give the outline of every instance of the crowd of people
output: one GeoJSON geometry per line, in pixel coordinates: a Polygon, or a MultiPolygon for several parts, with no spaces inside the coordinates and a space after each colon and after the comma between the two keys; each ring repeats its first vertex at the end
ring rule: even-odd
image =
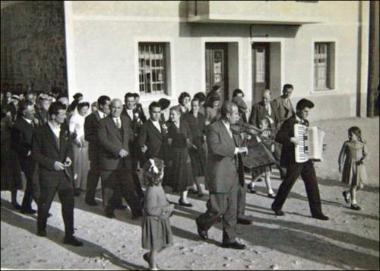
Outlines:
{"type": "MultiPolygon", "coordinates": [[[[245,204],[246,192],[256,193],[257,182],[264,179],[268,197],[274,199],[271,208],[278,217],[284,215],[282,208],[293,185],[299,176],[304,180],[312,218],[328,220],[322,211],[316,174],[311,159],[301,164],[295,161],[294,146],[300,143],[294,132],[294,124],[309,125],[307,117],[314,104],[306,99],[301,99],[294,108],[291,101],[293,86],[285,83],[281,95],[272,101],[271,90],[264,90],[261,101],[253,105],[250,111],[244,100],[244,92],[238,88],[234,90],[231,101],[221,102],[220,88],[216,86],[206,95],[200,91],[192,97],[186,92],[181,93],[178,99],[178,105],[170,106],[170,100],[162,98],[149,104],[149,118],[145,114],[137,93],[125,93],[124,101],[103,95],[94,103],[84,102],[82,93],[76,93],[71,104],[65,95],[53,97],[46,94],[27,93],[21,97],[10,92],[2,93],[1,100],[1,189],[11,191],[11,204],[25,214],[37,214],[37,236],[47,236],[46,227],[51,204],[57,192],[61,202],[65,231],[64,243],[80,247],[83,243],[74,236],[74,198],[85,192],[84,201],[90,206],[97,206],[96,192],[100,185],[105,217],[113,218],[115,209],[126,209],[123,198],[128,205],[132,219],[143,218],[142,229],[142,246],[151,251],[143,256],[153,270],[157,267],[155,258],[158,252],[173,243],[169,220],[175,205],[167,200],[165,191],[179,194],[178,205],[190,208],[189,192],[204,198],[208,189],[207,211],[195,219],[197,230],[201,239],[208,239],[208,229],[217,222],[223,222],[223,234],[222,247],[244,250],[245,245],[236,238],[236,223],[251,224],[253,217],[245,215],[245,204]],[[276,196],[271,185],[271,173],[275,167],[279,170],[282,181],[276,196]],[[17,200],[17,191],[22,189],[22,173],[27,181],[21,206],[17,200]],[[247,172],[253,177],[247,186],[245,178],[247,172]],[[32,209],[33,199],[39,210],[32,209]],[[203,177],[205,181],[205,186],[200,185],[203,177]]],[[[343,192],[344,199],[355,210],[361,209],[356,200],[356,191],[361,188],[365,173],[363,165],[367,152],[358,127],[349,129],[349,140],[343,145],[339,162],[344,174],[343,182],[352,184],[351,190],[343,192]]]]}

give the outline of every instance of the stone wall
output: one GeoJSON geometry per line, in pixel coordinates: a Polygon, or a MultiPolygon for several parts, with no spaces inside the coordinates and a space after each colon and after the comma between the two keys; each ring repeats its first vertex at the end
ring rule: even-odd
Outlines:
{"type": "Polygon", "coordinates": [[[32,89],[36,91],[49,91],[53,89],[59,89],[66,92],[67,88],[65,45],[64,14],[63,2],[24,1],[1,9],[1,86],[6,89],[8,84],[11,89],[20,89],[22,83],[22,90],[32,89]]]}

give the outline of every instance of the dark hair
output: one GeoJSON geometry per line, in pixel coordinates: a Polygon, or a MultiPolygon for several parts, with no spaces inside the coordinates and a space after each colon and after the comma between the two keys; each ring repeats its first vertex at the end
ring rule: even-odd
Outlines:
{"type": "Polygon", "coordinates": [[[191,100],[191,104],[196,101],[199,103],[200,103],[200,100],[198,98],[194,98],[191,100]]]}
{"type": "Polygon", "coordinates": [[[141,96],[137,93],[133,93],[133,95],[135,98],[139,98],[141,96]]]}
{"type": "Polygon", "coordinates": [[[76,100],[80,98],[81,97],[83,97],[83,94],[78,92],[79,93],[74,94],[73,98],[76,100]]]}
{"type": "Polygon", "coordinates": [[[67,95],[63,94],[59,94],[57,97],[57,101],[58,100],[61,98],[67,98],[68,99],[67,95]]]}
{"type": "Polygon", "coordinates": [[[307,107],[308,108],[312,108],[314,107],[314,103],[307,99],[303,99],[305,98],[302,99],[297,103],[296,108],[297,111],[300,111],[307,107]]]}
{"type": "Polygon", "coordinates": [[[244,98],[244,92],[240,89],[238,88],[234,90],[233,93],[233,97],[235,97],[240,94],[242,94],[244,98]]]}
{"type": "Polygon", "coordinates": [[[136,97],[134,93],[129,92],[127,93],[126,93],[124,97],[124,101],[128,99],[126,98],[134,98],[135,100],[136,97]]]}
{"type": "Polygon", "coordinates": [[[153,108],[153,107],[157,107],[161,109],[161,107],[159,103],[155,101],[154,100],[151,104],[150,102],[149,108],[149,112],[151,112],[153,108]]]}
{"type": "Polygon", "coordinates": [[[143,166],[143,179],[146,186],[154,186],[159,184],[162,182],[164,170],[165,165],[163,160],[156,158],[152,158],[153,162],[154,160],[154,165],[158,171],[159,172],[154,172],[153,166],[150,158],[143,166]]]}
{"type": "Polygon", "coordinates": [[[23,115],[23,111],[29,106],[33,106],[34,104],[34,103],[28,100],[23,100],[25,101],[21,101],[18,106],[18,115],[21,116],[23,115]]]}
{"type": "Polygon", "coordinates": [[[90,104],[87,102],[80,102],[82,103],[78,103],[77,108],[78,111],[84,107],[90,107],[90,104]]]}
{"type": "Polygon", "coordinates": [[[232,108],[234,107],[238,108],[238,106],[234,103],[230,101],[226,101],[222,104],[221,111],[221,117],[224,118],[227,116],[227,113],[232,113],[232,108]]]}
{"type": "Polygon", "coordinates": [[[292,84],[285,84],[283,87],[282,93],[283,91],[283,93],[289,89],[293,89],[294,88],[292,84]]]}
{"type": "Polygon", "coordinates": [[[348,134],[350,141],[351,139],[353,134],[354,134],[359,138],[357,139],[361,142],[363,142],[361,133],[361,129],[360,128],[356,126],[353,126],[348,129],[348,134]]]}
{"type": "Polygon", "coordinates": [[[103,106],[108,102],[106,101],[111,101],[110,97],[105,95],[103,95],[99,97],[97,101],[98,102],[98,106],[102,105],[103,106]]]}
{"type": "Polygon", "coordinates": [[[171,102],[169,102],[171,101],[165,98],[160,98],[158,102],[160,104],[161,110],[163,110],[167,109],[170,105],[171,102]]]}
{"type": "Polygon", "coordinates": [[[206,101],[206,96],[203,92],[199,92],[194,95],[194,99],[198,99],[201,103],[202,102],[206,101]]]}
{"type": "Polygon", "coordinates": [[[60,112],[57,111],[62,110],[66,110],[65,106],[62,103],[58,102],[53,102],[50,106],[48,112],[49,116],[56,115],[60,112]]]}
{"type": "Polygon", "coordinates": [[[178,100],[179,104],[183,105],[183,102],[186,97],[192,98],[191,97],[189,94],[190,93],[184,92],[182,92],[179,97],[178,100]]]}

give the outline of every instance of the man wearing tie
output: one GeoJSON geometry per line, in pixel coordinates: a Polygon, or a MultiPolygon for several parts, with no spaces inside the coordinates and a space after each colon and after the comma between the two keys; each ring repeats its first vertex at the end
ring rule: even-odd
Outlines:
{"type": "Polygon", "coordinates": [[[293,85],[289,84],[284,84],[282,92],[283,94],[277,98],[273,100],[274,109],[277,111],[278,122],[276,128],[279,128],[285,120],[291,117],[295,114],[293,106],[290,99],[291,96],[293,91],[293,85]]]}
{"type": "Polygon", "coordinates": [[[199,236],[204,240],[208,239],[207,230],[222,217],[223,229],[223,238],[222,247],[237,249],[245,249],[246,246],[236,240],[237,206],[239,183],[239,175],[237,166],[239,153],[247,153],[247,147],[237,147],[236,142],[230,128],[231,125],[236,123],[239,119],[239,114],[237,105],[231,102],[225,101],[221,109],[221,119],[211,124],[208,128],[207,133],[208,155],[208,175],[207,182],[210,195],[207,205],[207,211],[199,216],[196,220],[197,228],[199,236]]]}
{"type": "Polygon", "coordinates": [[[57,192],[62,205],[62,212],[65,228],[65,234],[64,243],[75,246],[82,246],[83,244],[74,237],[74,192],[72,178],[73,178],[71,166],[72,162],[72,144],[69,132],[67,126],[61,125],[65,122],[66,114],[65,106],[58,102],[52,103],[48,111],[49,119],[47,123],[35,130],[32,142],[32,157],[37,162],[39,167],[40,195],[38,201],[37,235],[42,236],[46,236],[46,225],[50,207],[55,195],[57,192]]]}
{"type": "Polygon", "coordinates": [[[133,139],[133,133],[129,121],[126,117],[120,116],[123,108],[121,100],[117,99],[112,99],[110,106],[110,115],[101,120],[99,124],[98,132],[100,168],[102,169],[101,177],[105,186],[104,191],[105,215],[110,218],[114,217],[114,209],[116,209],[118,192],[120,192],[130,207],[132,214],[132,219],[136,219],[142,215],[142,211],[141,200],[139,196],[131,173],[132,169],[131,158],[129,148],[129,144],[133,139]]]}
{"type": "MultiPolygon", "coordinates": [[[[85,118],[84,128],[85,136],[85,140],[89,142],[88,152],[90,163],[90,167],[87,178],[87,190],[85,198],[86,203],[91,206],[97,206],[95,199],[96,190],[100,176],[99,154],[98,149],[99,144],[97,134],[98,129],[100,120],[104,118],[108,115],[110,111],[109,106],[111,101],[110,97],[106,96],[100,96],[97,101],[98,105],[98,110],[92,113],[85,118]]],[[[103,184],[102,189],[103,191],[103,184]]]]}
{"type": "Polygon", "coordinates": [[[297,163],[295,160],[295,145],[299,144],[299,139],[294,134],[294,125],[299,123],[309,127],[309,123],[307,119],[310,109],[314,107],[314,104],[310,101],[306,99],[301,99],[296,106],[296,114],[284,122],[276,136],[276,141],[282,144],[281,161],[280,159],[281,166],[286,167],[287,171],[284,181],[280,185],[278,192],[271,207],[275,214],[282,217],[285,213],[281,210],[289,193],[298,177],[301,176],[305,184],[310,210],[313,218],[324,220],[330,219],[322,213],[320,195],[316,175],[312,159],[302,163],[297,163]]]}
{"type": "Polygon", "coordinates": [[[32,209],[33,189],[33,175],[35,167],[34,162],[31,155],[32,151],[32,139],[34,128],[34,117],[35,111],[34,104],[30,101],[22,101],[19,105],[18,112],[18,116],[15,123],[12,128],[11,132],[12,138],[12,147],[15,151],[17,153],[21,168],[25,175],[26,179],[26,187],[22,203],[21,210],[22,213],[33,214],[37,211],[32,209]]]}

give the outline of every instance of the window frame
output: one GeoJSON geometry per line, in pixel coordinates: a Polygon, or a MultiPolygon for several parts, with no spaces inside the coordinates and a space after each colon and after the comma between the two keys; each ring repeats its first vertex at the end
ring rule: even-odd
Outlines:
{"type": "Polygon", "coordinates": [[[338,88],[338,82],[337,78],[338,70],[337,60],[338,54],[338,43],[336,39],[332,38],[321,39],[313,40],[311,44],[311,88],[310,94],[330,94],[335,92],[338,88]],[[332,77],[333,82],[331,87],[321,88],[316,88],[316,84],[315,79],[316,81],[315,64],[315,48],[317,43],[325,43],[329,44],[328,51],[331,51],[331,44],[333,47],[333,55],[327,58],[330,66],[333,66],[327,69],[330,69],[329,73],[330,81],[332,77]]]}

